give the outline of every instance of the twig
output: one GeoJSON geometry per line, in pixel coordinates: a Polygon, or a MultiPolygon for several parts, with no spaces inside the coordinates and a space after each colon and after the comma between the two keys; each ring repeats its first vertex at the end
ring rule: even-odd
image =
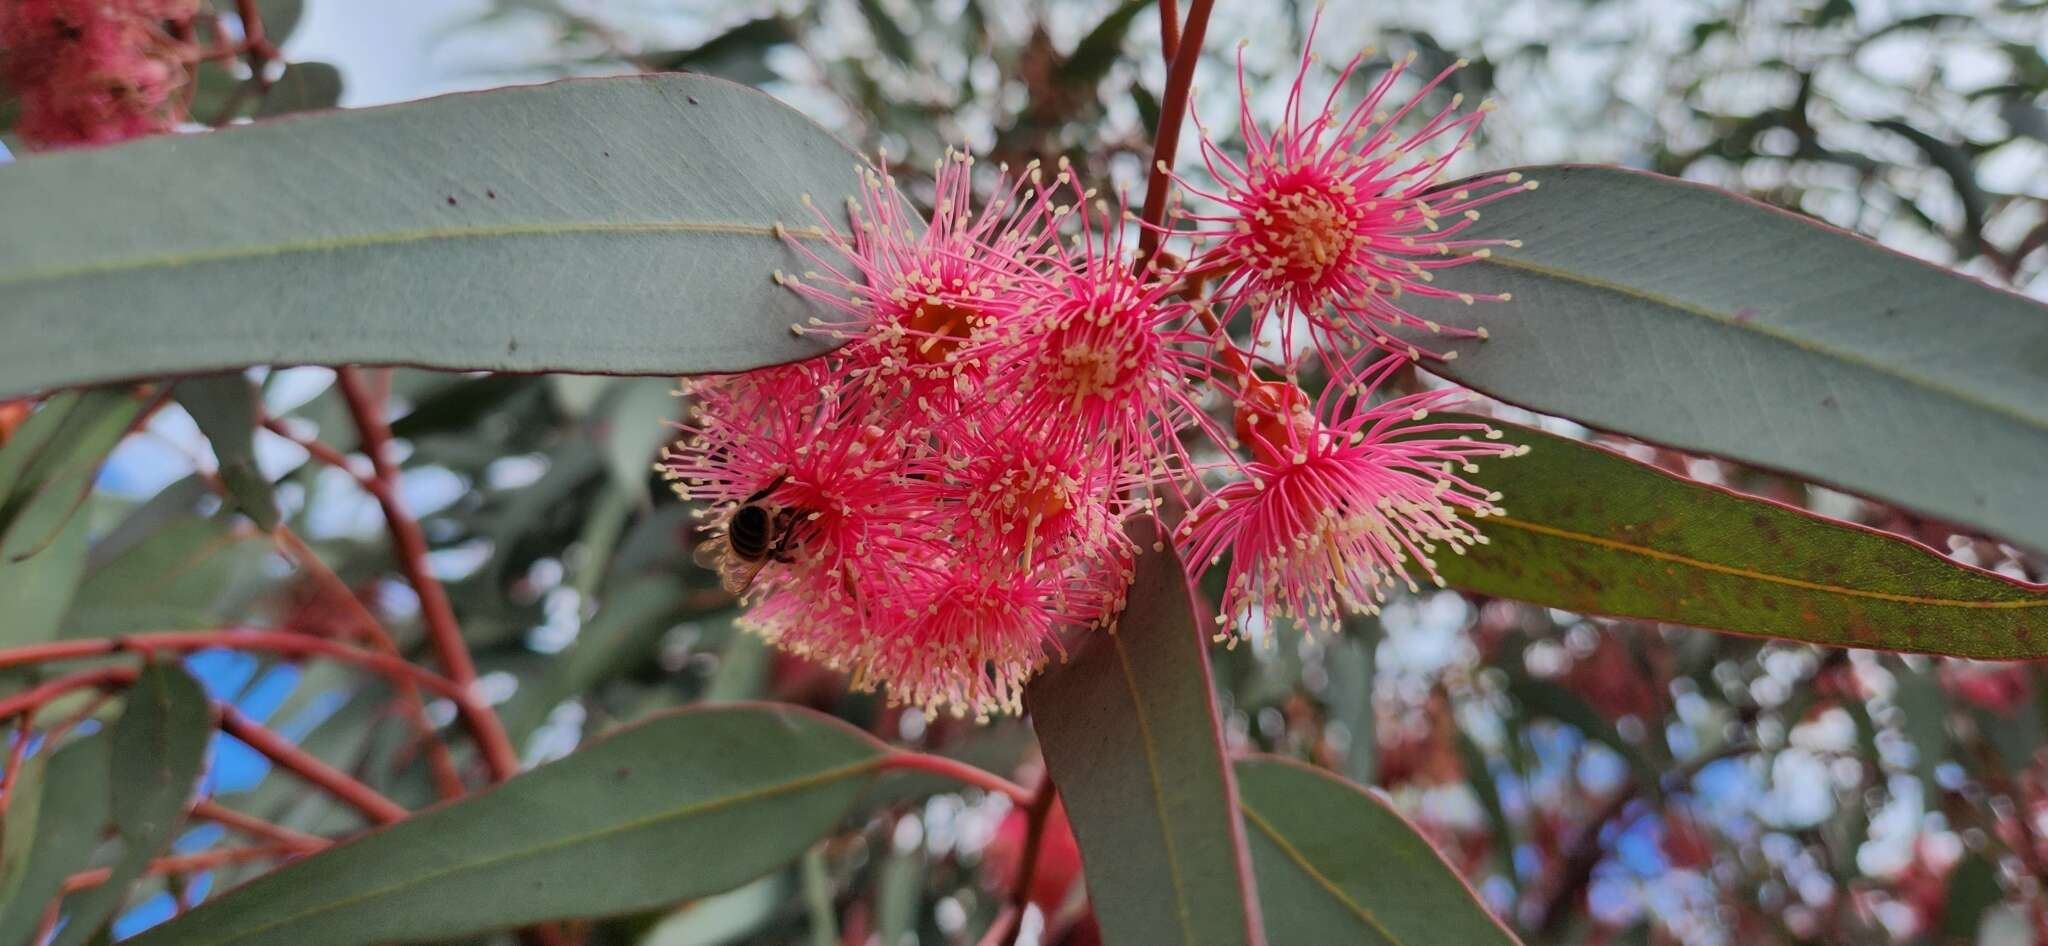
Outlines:
{"type": "Polygon", "coordinates": [[[296,831],[225,807],[210,799],[204,799],[194,804],[190,813],[193,817],[202,818],[251,836],[269,841],[277,845],[287,846],[298,852],[307,853],[323,849],[332,843],[328,839],[296,831]]]}
{"type": "MultiPolygon", "coordinates": [[[[336,573],[287,525],[279,522],[273,534],[288,555],[327,589],[327,593],[345,602],[356,614],[361,625],[361,635],[368,640],[372,648],[395,657],[399,656],[397,645],[389,632],[336,573]]],[[[400,711],[426,745],[426,752],[439,794],[444,798],[460,797],[466,790],[448,747],[426,717],[422,700],[415,684],[407,679],[397,682],[397,701],[400,711]]],[[[473,716],[465,714],[464,722],[481,743],[473,716]]]]}
{"type": "MultiPolygon", "coordinates": [[[[356,369],[345,366],[337,369],[337,384],[358,427],[363,451],[370,459],[380,488],[371,490],[384,513],[398,563],[417,595],[433,646],[449,678],[465,689],[474,683],[477,673],[446,591],[427,566],[428,546],[419,525],[404,509],[397,494],[398,469],[387,456],[391,435],[368,385],[356,369]]],[[[519,772],[517,757],[496,713],[486,706],[472,721],[473,731],[494,781],[502,781],[519,772]]]]}
{"type": "Polygon", "coordinates": [[[887,757],[882,764],[883,769],[912,770],[922,771],[959,781],[992,792],[1006,795],[1016,804],[1023,806],[1034,804],[1036,800],[1030,791],[1015,783],[980,768],[941,756],[909,751],[898,751],[887,757]]]}
{"type": "Polygon", "coordinates": [[[1160,20],[1161,46],[1163,57],[1170,68],[1176,56],[1179,43],[1179,17],[1177,0],[1159,0],[1157,7],[1160,20]]]}
{"type": "Polygon", "coordinates": [[[318,759],[276,733],[249,719],[231,705],[223,704],[219,708],[221,729],[251,746],[280,766],[355,808],[373,821],[382,824],[394,823],[408,817],[409,811],[366,784],[318,759]]]}
{"type": "MultiPolygon", "coordinates": [[[[147,868],[148,875],[184,874],[248,861],[284,859],[300,853],[283,844],[251,847],[217,849],[190,854],[162,857],[150,862],[147,868]]],[[[65,895],[105,884],[112,876],[112,867],[99,867],[75,873],[64,879],[61,890],[65,895]]]]}
{"type": "MultiPolygon", "coordinates": [[[[0,721],[24,712],[30,717],[45,704],[71,691],[88,688],[124,686],[134,681],[139,672],[133,667],[102,667],[70,674],[53,679],[31,689],[0,700],[0,721]]],[[[0,653],[0,666],[8,666],[6,659],[15,651],[0,653]]]]}
{"type": "MultiPolygon", "coordinates": [[[[1011,931],[1008,944],[1015,946],[1022,929],[1021,919],[1028,908],[1048,816],[1057,792],[1049,773],[1041,775],[1038,787],[1026,810],[1027,828],[1024,848],[1020,860],[1019,873],[1013,880],[1009,908],[1019,919],[1017,927],[1011,931]]],[[[1203,0],[1196,0],[1198,11],[1204,7],[1203,0]]]]}
{"type": "Polygon", "coordinates": [[[1175,159],[1183,120],[1188,110],[1193,74],[1200,57],[1213,0],[1192,0],[1186,23],[1177,42],[1163,96],[1159,125],[1155,134],[1139,238],[1138,264],[1142,270],[1158,247],[1170,188],[1169,171],[1175,159]]]}

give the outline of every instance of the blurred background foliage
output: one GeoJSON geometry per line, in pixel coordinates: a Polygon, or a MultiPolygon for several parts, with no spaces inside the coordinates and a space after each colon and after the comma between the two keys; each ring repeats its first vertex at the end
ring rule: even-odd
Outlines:
{"type": "MultiPolygon", "coordinates": [[[[1230,741],[1318,763],[1389,792],[1463,870],[1500,917],[1532,943],[1880,943],[1993,946],[2048,943],[2048,679],[2041,668],[1834,650],[1603,619],[1442,592],[1407,596],[1333,640],[1271,627],[1256,644],[1214,654],[1230,741]]],[[[1469,59],[1445,90],[1498,103],[1464,169],[1554,161],[1613,162],[1709,182],[1815,217],[2043,299],[2048,284],[2048,2],[1332,0],[1316,42],[1325,81],[1354,51],[1373,46],[1360,82],[1412,52],[1425,73],[1469,59]]],[[[209,124],[567,75],[686,69],[758,86],[794,104],[913,182],[950,145],[1014,165],[1071,159],[1087,178],[1138,194],[1164,74],[1151,0],[833,0],[813,5],[677,0],[527,0],[417,4],[262,0],[256,5],[287,62],[202,64],[191,85],[193,121],[209,124]],[[364,32],[385,12],[413,34],[364,32]]],[[[889,739],[1028,777],[1036,764],[1028,730],[1012,720],[985,727],[897,711],[734,630],[734,603],[689,562],[693,521],[648,469],[680,406],[664,380],[438,374],[401,369],[387,373],[404,455],[403,498],[421,520],[494,699],[530,765],[645,712],[707,699],[771,698],[822,708],[889,739]]],[[[987,924],[1015,870],[1020,827],[1004,800],[928,787],[875,798],[799,864],[721,898],[593,927],[594,943],[963,944],[987,924]]],[[[93,543],[63,633],[85,635],[243,623],[307,628],[349,619],[354,607],[296,573],[192,475],[216,464],[190,415],[174,404],[116,449],[88,506],[93,543]]],[[[220,654],[196,658],[210,688],[411,807],[434,799],[428,768],[390,717],[394,696],[343,670],[220,654]]],[[[375,501],[284,437],[262,432],[255,455],[286,516],[366,605],[418,645],[417,602],[392,570],[375,501]]],[[[1312,3],[1220,3],[1196,103],[1224,139],[1234,124],[1234,41],[1254,94],[1284,96],[1312,3]]],[[[1970,563],[2038,582],[2042,563],[1996,541],[1753,470],[1606,440],[1679,472],[1911,535],[1970,563]]],[[[209,784],[221,802],[306,831],[343,831],[357,816],[267,774],[262,758],[221,735],[209,784]]],[[[263,374],[264,405],[282,429],[349,450],[354,428],[325,368],[263,374]]],[[[1090,943],[1071,850],[1046,856],[1029,936],[1040,943],[1090,943]]],[[[126,933],[239,876],[231,870],[146,899],[115,928],[126,933]]],[[[241,34],[232,3],[207,28],[241,34]]],[[[200,850],[219,839],[196,830],[177,849],[200,850]]]]}

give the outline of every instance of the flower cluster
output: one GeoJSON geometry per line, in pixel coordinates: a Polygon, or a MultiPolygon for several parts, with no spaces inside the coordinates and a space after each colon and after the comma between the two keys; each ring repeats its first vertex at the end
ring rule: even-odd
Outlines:
{"type": "Polygon", "coordinates": [[[1218,209],[1169,235],[1193,240],[1192,258],[1133,259],[1124,248],[1141,224],[1084,185],[1069,166],[996,170],[988,197],[977,202],[974,159],[950,153],[934,167],[930,217],[920,217],[888,171],[866,171],[843,234],[814,207],[816,227],[782,232],[809,268],[775,278],[825,313],[795,329],[846,341],[831,357],[755,372],[685,381],[692,411],[659,466],[683,498],[704,503],[707,557],[750,605],[743,625],[902,703],[980,717],[1021,710],[1023,683],[1062,647],[1063,631],[1108,625],[1120,610],[1136,550],[1123,527],[1132,516],[1183,517],[1174,542],[1202,568],[1231,559],[1218,636],[1231,640],[1254,612],[1326,627],[1340,611],[1377,608],[1389,584],[1435,573],[1435,555],[1484,542],[1474,522],[1499,512],[1498,497],[1467,479],[1475,461],[1516,451],[1479,422],[1427,418],[1456,396],[1434,390],[1383,399],[1397,368],[1429,353],[1390,334],[1393,328],[1440,329],[1401,308],[1402,295],[1504,300],[1438,288],[1433,275],[1500,244],[1463,235],[1481,206],[1522,186],[1514,174],[1444,188],[1441,175],[1481,117],[1447,108],[1405,139],[1393,129],[1409,112],[1377,113],[1402,73],[1397,65],[1350,114],[1301,117],[1305,55],[1282,128],[1261,135],[1244,110],[1246,154],[1234,161],[1205,140],[1217,194],[1183,183],[1218,209]],[[1215,313],[1246,313],[1253,333],[1282,339],[1280,359],[1253,358],[1230,337],[1215,313]],[[1309,395],[1298,361],[1315,354],[1320,393],[1309,395]],[[1295,321],[1309,325],[1306,347],[1292,344],[1295,321]]]}
{"type": "Polygon", "coordinates": [[[0,8],[0,47],[7,49],[2,77],[20,100],[21,113],[14,130],[34,148],[105,144],[169,130],[183,113],[182,92],[192,51],[190,44],[175,37],[172,26],[189,23],[197,12],[197,0],[11,0],[0,8]]]}

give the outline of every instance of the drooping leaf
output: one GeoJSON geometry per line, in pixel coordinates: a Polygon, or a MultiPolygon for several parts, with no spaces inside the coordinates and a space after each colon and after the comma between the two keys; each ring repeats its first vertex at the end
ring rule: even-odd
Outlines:
{"type": "Polygon", "coordinates": [[[701,899],[679,909],[656,923],[638,942],[640,946],[723,946],[740,941],[769,921],[789,895],[791,886],[787,872],[779,872],[758,879],[731,891],[701,899]]]}
{"type": "MultiPolygon", "coordinates": [[[[1256,944],[1261,942],[1242,825],[1234,815],[1236,792],[1223,749],[1207,654],[1210,639],[1196,616],[1182,565],[1170,550],[1143,554],[1116,630],[1091,632],[1064,666],[1053,667],[1028,687],[1026,699],[1052,778],[1060,792],[1081,849],[1092,904],[1108,943],[1256,944]]],[[[1150,548],[1154,540],[1149,522],[1133,530],[1140,548],[1150,548]]]]}
{"type": "Polygon", "coordinates": [[[87,555],[87,522],[85,516],[74,516],[55,540],[42,552],[19,562],[0,561],[0,616],[0,646],[11,646],[46,641],[56,636],[80,586],[87,555]]]}
{"type": "Polygon", "coordinates": [[[728,890],[794,858],[838,821],[878,770],[884,748],[871,737],[836,720],[789,706],[756,705],[693,709],[647,720],[496,787],[280,868],[130,941],[136,946],[346,946],[451,936],[554,919],[646,910],[728,890]],[[659,865],[658,869],[620,869],[620,865],[659,865]]]}
{"type": "MultiPolygon", "coordinates": [[[[44,784],[44,776],[50,757],[49,752],[39,752],[22,760],[21,771],[13,773],[4,817],[0,817],[0,916],[4,916],[5,908],[23,881],[29,854],[34,843],[44,784]]],[[[29,738],[18,734],[15,738],[29,738]]]]}
{"type": "Polygon", "coordinates": [[[686,71],[712,75],[749,85],[757,85],[775,78],[775,74],[766,64],[766,52],[775,46],[795,42],[798,38],[795,28],[788,20],[778,16],[768,16],[745,21],[694,47],[647,54],[638,58],[644,67],[659,71],[686,71]]]}
{"type": "Polygon", "coordinates": [[[883,0],[857,0],[858,8],[868,24],[876,42],[883,52],[900,63],[909,63],[915,59],[915,50],[910,38],[883,0]]]}
{"type": "Polygon", "coordinates": [[[202,768],[213,725],[209,701],[197,681],[175,663],[155,662],[145,668],[126,695],[123,713],[111,730],[110,816],[123,850],[107,881],[66,898],[64,906],[67,922],[52,946],[81,946],[111,920],[126,896],[127,888],[171,841],[202,768]]]}
{"type": "Polygon", "coordinates": [[[789,331],[812,310],[770,277],[799,260],[771,230],[784,220],[799,234],[815,220],[800,196],[835,214],[855,187],[857,158],[808,119],[759,93],[709,78],[662,75],[570,81],[266,122],[203,135],[157,137],[117,147],[38,156],[0,170],[0,287],[9,299],[0,316],[0,394],[125,377],[211,371],[255,363],[399,363],[462,369],[664,374],[741,370],[818,354],[830,344],[789,331]],[[148,318],[135,317],[135,299],[149,299],[148,318]]]}
{"type": "Polygon", "coordinates": [[[2048,308],[1824,226],[1705,186],[1614,168],[1567,166],[1522,169],[1541,188],[1493,203],[1467,234],[1523,241],[1440,277],[1437,286],[1463,292],[1513,292],[1512,303],[1469,306],[1413,300],[1415,311],[1449,325],[1486,325],[1492,340],[1436,344],[1459,355],[1431,369],[1506,401],[1657,443],[1777,469],[2048,549],[2048,504],[2039,500],[2040,472],[2048,464],[2048,308]]]}
{"type": "Polygon", "coordinates": [[[293,32],[302,18],[304,10],[304,0],[256,0],[255,9],[261,20],[266,38],[274,45],[283,43],[293,32]]]}
{"type": "Polygon", "coordinates": [[[238,531],[231,519],[191,519],[172,521],[103,564],[89,570],[63,623],[64,636],[83,637],[157,630],[195,630],[218,627],[238,584],[259,575],[272,547],[264,536],[250,532],[245,524],[238,531]]]}
{"type": "Polygon", "coordinates": [[[673,395],[674,383],[659,379],[631,379],[618,382],[610,397],[601,430],[607,466],[614,480],[638,505],[645,506],[649,500],[648,479],[659,447],[678,436],[671,422],[680,417],[679,400],[673,395]]]}
{"type": "Polygon", "coordinates": [[[1336,943],[1378,944],[1382,946],[1518,946],[1518,940],[1485,909],[1474,892],[1411,825],[1377,796],[1336,777],[1289,760],[1257,756],[1236,763],[1242,809],[1256,869],[1268,941],[1275,946],[1319,946],[1336,943]]]}
{"type": "Polygon", "coordinates": [[[296,62],[288,65],[283,73],[264,95],[256,111],[256,118],[267,118],[302,112],[334,108],[338,104],[343,90],[343,80],[340,72],[335,66],[322,62],[296,62]]]}
{"type": "Polygon", "coordinates": [[[139,412],[142,404],[122,391],[96,390],[53,399],[29,418],[0,454],[0,564],[23,561],[47,549],[60,536],[84,503],[103,462],[139,412]]]}
{"type": "Polygon", "coordinates": [[[27,943],[33,937],[45,908],[59,893],[65,879],[85,867],[108,822],[109,739],[100,732],[58,748],[45,769],[42,800],[38,807],[34,841],[12,895],[0,905],[0,943],[27,943]]]}
{"type": "Polygon", "coordinates": [[[1441,555],[1436,559],[1445,579],[1455,587],[1574,611],[1686,624],[1717,630],[1827,644],[1998,659],[2048,657],[2048,592],[1955,562],[1915,542],[1672,475],[1598,447],[1534,430],[1496,423],[1511,441],[1531,446],[1529,455],[1484,463],[1473,481],[1503,493],[1507,515],[1477,520],[1489,542],[1461,556],[1441,555]]]}
{"type": "Polygon", "coordinates": [[[1601,744],[1621,758],[1629,767],[1639,791],[1650,798],[1662,797],[1662,785],[1658,769],[1645,756],[1641,748],[1625,739],[1617,728],[1575,693],[1560,684],[1517,674],[1510,681],[1509,691],[1521,708],[1525,717],[1550,719],[1573,727],[1587,740],[1601,744]]]}
{"type": "Polygon", "coordinates": [[[1121,51],[1125,36],[1137,15],[1153,4],[1156,0],[1125,0],[1108,14],[1078,42],[1073,51],[1060,66],[1059,77],[1063,83],[1076,86],[1092,86],[1106,75],[1121,51]]]}
{"type": "Polygon", "coordinates": [[[254,448],[254,432],[258,419],[258,397],[254,384],[241,372],[224,372],[187,378],[176,385],[175,396],[209,440],[214,451],[222,484],[238,508],[267,532],[278,523],[278,511],[270,483],[257,465],[254,448]]]}

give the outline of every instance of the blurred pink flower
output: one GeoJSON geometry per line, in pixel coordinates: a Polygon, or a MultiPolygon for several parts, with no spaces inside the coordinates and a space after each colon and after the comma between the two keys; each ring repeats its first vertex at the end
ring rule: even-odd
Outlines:
{"type": "Polygon", "coordinates": [[[177,94],[184,84],[192,48],[165,29],[168,20],[189,20],[196,12],[195,0],[11,0],[0,7],[0,47],[9,50],[0,67],[19,100],[21,112],[14,129],[30,146],[40,149],[106,144],[170,130],[183,115],[183,102],[177,94]]]}

